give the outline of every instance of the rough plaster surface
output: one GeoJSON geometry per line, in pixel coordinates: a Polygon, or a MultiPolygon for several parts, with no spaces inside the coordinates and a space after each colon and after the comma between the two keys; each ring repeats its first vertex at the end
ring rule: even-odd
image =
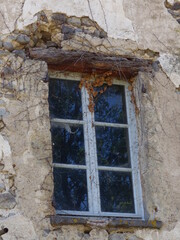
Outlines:
{"type": "MultiPolygon", "coordinates": [[[[3,239],[21,239],[34,240],[38,239],[59,240],[170,240],[178,240],[180,235],[180,166],[179,162],[180,150],[180,140],[179,136],[180,128],[180,95],[176,93],[174,85],[178,88],[180,79],[179,63],[180,45],[179,37],[180,31],[178,22],[169,14],[162,0],[144,1],[134,1],[126,0],[116,1],[100,0],[86,1],[76,0],[72,2],[68,1],[38,1],[33,0],[17,1],[0,0],[0,49],[0,81],[0,204],[0,227],[9,227],[9,232],[3,236],[3,239]],[[139,229],[131,229],[132,232],[125,233],[122,229],[112,229],[108,231],[95,227],[90,231],[83,226],[65,226],[54,229],[50,224],[49,215],[54,214],[54,210],[51,203],[53,187],[52,174],[52,159],[48,103],[48,83],[44,82],[47,75],[47,66],[44,62],[27,59],[24,51],[17,52],[17,50],[24,50],[28,44],[34,47],[32,38],[39,39],[39,46],[45,46],[40,29],[51,33],[51,38],[57,46],[69,51],[81,49],[94,52],[112,53],[117,55],[128,54],[144,58],[151,58],[160,62],[160,66],[150,73],[140,73],[132,85],[139,113],[137,119],[139,142],[139,156],[144,205],[146,218],[160,220],[164,223],[161,230],[139,229]],[[9,33],[17,27],[24,30],[24,26],[37,21],[37,16],[33,16],[41,10],[52,10],[48,12],[61,12],[78,17],[87,16],[96,21],[108,34],[108,38],[99,38],[89,34],[79,33],[69,40],[64,40],[61,33],[45,24],[39,25],[39,32],[35,30],[30,32],[29,36],[15,36],[20,33],[15,31],[10,37],[9,33]],[[3,43],[5,46],[8,51],[4,51],[3,43]],[[6,205],[2,200],[7,199],[6,205]],[[16,52],[10,53],[14,48],[16,52]]],[[[30,25],[27,31],[32,28],[37,25],[30,25]]],[[[77,18],[75,24],[79,24],[77,18]]]]}
{"type": "Polygon", "coordinates": [[[11,32],[15,29],[16,25],[16,23],[18,19],[22,12],[22,8],[24,0],[14,0],[13,2],[10,0],[1,0],[0,3],[0,32],[4,34],[7,33],[11,32]]]}
{"type": "Polygon", "coordinates": [[[176,20],[169,14],[165,6],[163,0],[154,0],[150,1],[146,0],[142,1],[134,0],[136,1],[127,0],[123,0],[125,10],[126,8],[126,15],[132,22],[134,30],[136,34],[139,45],[141,47],[152,49],[159,52],[170,52],[175,54],[179,54],[180,44],[178,40],[180,36],[180,26],[176,20]]]}
{"type": "MultiPolygon", "coordinates": [[[[143,1],[119,0],[120,1],[115,0],[111,1],[107,0],[98,0],[88,1],[76,0],[70,3],[69,1],[56,1],[58,0],[48,1],[23,0],[19,1],[13,0],[13,9],[12,6],[12,2],[2,0],[0,4],[0,32],[5,33],[12,31],[16,28],[22,29],[31,23],[36,21],[37,18],[36,13],[42,10],[50,10],[54,12],[60,12],[80,17],[87,16],[94,20],[107,32],[109,37],[131,40],[135,41],[137,44],[139,49],[149,49],[156,52],[163,53],[169,53],[173,55],[180,55],[180,41],[177,40],[180,38],[180,26],[176,20],[169,14],[164,4],[164,0],[143,1]]],[[[174,83],[174,75],[171,79],[174,83]]]]}
{"type": "Polygon", "coordinates": [[[82,16],[88,16],[98,22],[102,28],[106,30],[110,36],[116,37],[123,38],[135,39],[135,36],[131,21],[125,17],[124,8],[123,10],[122,0],[104,1],[95,0],[87,1],[81,0],[77,0],[72,3],[68,1],[64,0],[60,1],[45,1],[47,0],[40,1],[30,0],[26,0],[23,8],[23,12],[21,17],[18,22],[18,27],[21,28],[33,22],[36,18],[33,17],[36,13],[42,10],[51,10],[54,12],[61,12],[66,13],[69,15],[73,15],[81,17],[82,16]],[[116,12],[119,14],[114,14],[116,12]]]}
{"type": "Polygon", "coordinates": [[[159,60],[160,63],[163,69],[166,73],[169,78],[170,78],[177,88],[180,86],[180,56],[175,56],[171,54],[161,54],[158,60],[159,60]]]}
{"type": "Polygon", "coordinates": [[[140,74],[137,82],[135,88],[137,103],[141,113],[137,119],[139,125],[138,129],[143,129],[143,131],[139,133],[140,153],[139,157],[140,161],[144,196],[144,200],[146,203],[146,214],[156,218],[164,219],[164,226],[161,231],[149,231],[143,230],[137,231],[137,236],[147,240],[159,240],[178,239],[179,235],[179,225],[180,213],[179,209],[180,203],[180,193],[178,189],[180,182],[180,172],[179,157],[180,151],[179,147],[180,141],[178,132],[180,131],[179,116],[180,111],[179,98],[178,94],[169,93],[173,90],[173,84],[170,83],[162,71],[158,71],[154,76],[146,74],[140,74]],[[142,85],[145,90],[142,94],[142,85]],[[145,199],[147,195],[149,199],[145,199]]]}
{"type": "Polygon", "coordinates": [[[0,202],[1,225],[9,228],[10,230],[3,239],[58,239],[69,240],[77,239],[102,240],[109,239],[116,240],[120,239],[137,240],[173,240],[178,239],[179,233],[179,223],[180,213],[179,209],[180,197],[179,185],[180,185],[179,147],[180,140],[178,134],[180,130],[179,120],[180,108],[179,104],[180,96],[174,92],[174,87],[160,68],[158,72],[151,73],[140,73],[137,79],[133,84],[138,107],[140,112],[137,118],[139,133],[139,144],[140,146],[139,157],[143,190],[143,197],[146,217],[152,220],[157,219],[163,221],[163,228],[160,230],[138,230],[134,229],[132,233],[117,233],[124,230],[115,229],[108,231],[96,228],[87,233],[85,226],[65,226],[54,230],[50,224],[49,215],[54,214],[52,204],[51,206],[53,185],[52,181],[51,154],[51,143],[49,127],[48,104],[47,100],[48,94],[48,84],[43,82],[47,73],[47,65],[43,62],[25,59],[9,54],[1,58],[13,70],[1,78],[1,98],[4,107],[9,114],[6,114],[2,117],[6,127],[2,128],[1,143],[1,161],[6,165],[6,157],[11,158],[11,164],[1,169],[1,174],[2,184],[6,187],[2,187],[2,194],[9,192],[14,196],[16,201],[14,205],[5,211],[0,202]],[[12,169],[16,172],[12,175],[12,169]]]}
{"type": "Polygon", "coordinates": [[[1,79],[1,92],[1,96],[4,102],[4,107],[10,114],[3,116],[4,124],[9,127],[3,130],[3,134],[8,138],[0,137],[1,143],[1,155],[4,166],[1,170],[2,181],[6,186],[3,193],[8,191],[15,196],[17,204],[13,206],[11,210],[5,212],[0,200],[1,226],[6,225],[10,230],[5,239],[42,239],[35,230],[40,229],[48,224],[45,217],[53,213],[53,209],[51,204],[52,190],[52,181],[51,154],[51,144],[49,128],[49,123],[48,104],[47,100],[48,94],[48,84],[43,82],[47,72],[47,67],[45,63],[30,60],[24,61],[21,58],[10,55],[4,57],[4,60],[9,62],[14,73],[12,78],[11,74],[1,79]],[[8,162],[11,156],[11,163],[8,162]],[[15,171],[12,176],[12,169],[15,171]]]}

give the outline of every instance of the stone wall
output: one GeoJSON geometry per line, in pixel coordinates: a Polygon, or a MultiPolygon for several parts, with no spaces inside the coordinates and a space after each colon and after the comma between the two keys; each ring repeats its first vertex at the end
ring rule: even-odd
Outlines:
{"type": "Polygon", "coordinates": [[[177,240],[180,235],[180,192],[179,188],[180,182],[179,150],[180,140],[179,136],[180,128],[180,96],[175,90],[179,85],[180,68],[179,63],[179,26],[178,21],[170,15],[163,1],[157,0],[149,2],[144,0],[140,5],[139,1],[117,1],[91,1],[80,5],[81,1],[77,1],[75,6],[69,5],[64,1],[57,3],[37,3],[33,0],[21,1],[14,1],[16,11],[12,12],[7,0],[0,3],[1,32],[0,49],[0,227],[7,227],[10,231],[1,237],[7,240],[20,239],[79,240],[107,240],[177,240]],[[53,184],[52,173],[52,159],[48,99],[48,67],[46,62],[32,59],[31,48],[38,48],[44,49],[55,48],[67,51],[84,51],[111,56],[125,56],[131,58],[135,57],[154,62],[151,69],[147,71],[140,71],[137,77],[133,79],[127,79],[131,84],[131,88],[138,109],[137,120],[139,143],[139,157],[145,216],[148,220],[160,220],[163,224],[162,229],[138,228],[115,228],[103,229],[97,224],[90,229],[83,225],[73,225],[54,227],[50,225],[50,215],[54,215],[54,209],[52,205],[53,184]],[[122,20],[121,25],[117,24],[122,20]]]}

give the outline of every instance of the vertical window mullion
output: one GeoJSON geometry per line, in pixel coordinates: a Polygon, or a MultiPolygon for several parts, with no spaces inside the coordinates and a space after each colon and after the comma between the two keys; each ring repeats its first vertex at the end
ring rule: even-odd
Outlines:
{"type": "Polygon", "coordinates": [[[88,179],[91,190],[90,190],[92,197],[92,209],[94,214],[96,214],[100,213],[100,200],[99,187],[98,168],[97,163],[96,144],[95,132],[94,119],[94,114],[90,112],[88,107],[89,105],[89,97],[86,89],[84,88],[86,109],[86,113],[87,119],[86,118],[87,123],[88,135],[87,139],[88,143],[88,152],[87,152],[89,156],[88,158],[89,160],[88,164],[89,164],[88,172],[89,179],[88,179]]]}
{"type": "Polygon", "coordinates": [[[131,98],[130,93],[127,88],[126,86],[125,89],[125,96],[126,104],[128,127],[129,147],[129,151],[131,162],[132,175],[133,185],[133,190],[135,209],[135,213],[139,215],[144,216],[143,208],[142,195],[142,191],[140,181],[140,176],[138,160],[138,143],[136,126],[135,117],[135,112],[131,103],[130,105],[130,100],[131,98]]]}
{"type": "Polygon", "coordinates": [[[90,152],[88,136],[89,136],[88,126],[87,115],[87,102],[86,91],[84,87],[81,89],[82,103],[82,108],[84,124],[83,123],[84,133],[85,153],[85,156],[87,169],[86,172],[87,180],[88,196],[88,200],[89,212],[92,213],[93,213],[93,196],[92,187],[90,179],[91,179],[90,164],[90,152]]]}

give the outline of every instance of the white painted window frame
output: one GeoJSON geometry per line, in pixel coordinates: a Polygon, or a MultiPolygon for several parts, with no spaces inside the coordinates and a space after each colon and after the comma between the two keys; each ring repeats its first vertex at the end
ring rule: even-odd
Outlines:
{"type": "MultiPolygon", "coordinates": [[[[94,216],[108,217],[109,216],[131,218],[139,218],[144,219],[144,214],[142,196],[142,191],[141,187],[139,166],[138,157],[138,144],[136,122],[134,105],[131,103],[131,99],[130,92],[128,89],[128,83],[126,82],[114,79],[112,84],[119,85],[123,85],[125,88],[126,110],[127,114],[127,124],[107,123],[94,121],[94,113],[91,113],[87,107],[89,103],[89,99],[87,91],[84,87],[81,90],[82,108],[83,116],[83,120],[75,120],[54,118],[50,120],[52,123],[61,124],[83,125],[84,133],[85,155],[86,161],[86,165],[73,165],[67,164],[53,163],[53,167],[59,168],[78,169],[82,169],[86,170],[87,179],[87,183],[88,201],[89,211],[78,211],[60,210],[56,210],[56,214],[71,215],[94,216]],[[99,179],[98,174],[98,170],[106,170],[126,172],[132,172],[133,192],[135,209],[135,213],[123,213],[105,212],[101,212],[100,202],[99,179]],[[113,167],[102,166],[98,166],[97,161],[97,153],[96,144],[95,127],[93,126],[106,126],[122,128],[128,128],[129,142],[129,147],[131,163],[131,168],[113,167]]],[[[71,73],[65,74],[54,71],[49,73],[51,78],[67,80],[80,81],[81,75],[77,73],[71,73]]]]}

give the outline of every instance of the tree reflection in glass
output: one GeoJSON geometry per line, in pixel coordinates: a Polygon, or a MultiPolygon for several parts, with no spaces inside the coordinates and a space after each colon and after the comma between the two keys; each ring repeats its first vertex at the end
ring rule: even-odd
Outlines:
{"type": "Polygon", "coordinates": [[[82,118],[81,95],[81,92],[79,88],[79,82],[67,80],[50,79],[49,86],[49,102],[50,114],[51,118],[73,119],[81,120],[82,118]]]}
{"type": "Polygon", "coordinates": [[[69,210],[84,211],[88,211],[88,200],[87,189],[86,174],[86,170],[69,169],[55,168],[54,169],[54,204],[56,209],[59,210],[69,210]]]}
{"type": "Polygon", "coordinates": [[[100,190],[101,200],[101,210],[105,212],[112,212],[129,213],[133,213],[135,212],[134,208],[133,193],[132,181],[131,177],[131,173],[125,173],[110,171],[99,171],[100,190]]]}
{"type": "Polygon", "coordinates": [[[51,129],[52,136],[53,158],[53,162],[55,163],[76,164],[84,165],[85,163],[85,155],[84,144],[83,127],[81,126],[70,126],[69,124],[63,123],[62,124],[58,123],[56,126],[56,124],[52,124],[51,129]]]}
{"type": "Polygon", "coordinates": [[[104,166],[125,167],[130,167],[129,145],[128,142],[128,129],[122,128],[104,127],[100,127],[96,126],[97,152],[98,161],[98,165],[104,166]]]}
{"type": "Polygon", "coordinates": [[[103,122],[116,123],[121,123],[125,124],[127,123],[126,112],[125,95],[125,91],[124,86],[114,85],[112,86],[107,88],[107,90],[102,94],[100,94],[98,95],[96,100],[95,101],[95,121],[103,122]]]}

